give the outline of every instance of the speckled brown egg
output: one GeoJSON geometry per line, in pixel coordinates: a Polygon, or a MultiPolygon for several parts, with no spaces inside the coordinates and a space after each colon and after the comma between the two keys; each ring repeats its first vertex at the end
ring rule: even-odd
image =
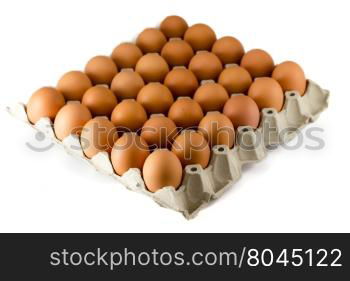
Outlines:
{"type": "Polygon", "coordinates": [[[127,70],[129,71],[122,71],[117,74],[112,81],[111,85],[111,89],[114,93],[118,100],[129,99],[136,99],[137,95],[140,90],[144,85],[144,82],[142,78],[139,73],[132,71],[127,70]]]}
{"type": "Polygon", "coordinates": [[[172,38],[177,37],[181,38],[184,34],[188,27],[188,25],[186,21],[181,17],[176,15],[166,17],[160,24],[160,29],[167,38],[172,38]]]}
{"type": "Polygon", "coordinates": [[[60,79],[57,84],[57,88],[64,96],[66,100],[78,100],[80,101],[85,92],[92,86],[91,80],[89,78],[86,74],[80,71],[72,71],[65,73],[60,79]]]}
{"type": "Polygon", "coordinates": [[[174,121],[177,126],[181,128],[188,128],[197,126],[203,117],[203,112],[200,106],[197,102],[192,99],[187,97],[179,98],[172,104],[169,110],[168,115],[169,118],[174,121]]]}
{"type": "Polygon", "coordinates": [[[214,44],[212,48],[212,52],[217,55],[223,64],[239,64],[241,59],[244,54],[244,50],[243,46],[239,40],[231,36],[226,36],[217,40],[214,44]]]}
{"type": "Polygon", "coordinates": [[[238,93],[246,93],[252,83],[252,79],[249,73],[245,68],[238,66],[231,66],[226,68],[221,72],[221,73],[218,79],[218,83],[222,85],[227,91],[229,94],[238,93]]]}
{"type": "Polygon", "coordinates": [[[151,82],[143,87],[140,91],[137,97],[137,101],[142,105],[149,114],[162,113],[166,114],[174,101],[172,94],[168,88],[164,85],[158,82],[151,82]]]}
{"type": "Polygon", "coordinates": [[[88,107],[93,116],[110,116],[113,110],[117,104],[117,99],[112,91],[106,87],[102,86],[94,86],[87,90],[84,95],[82,99],[82,104],[83,104],[88,107]]]}
{"type": "Polygon", "coordinates": [[[169,71],[169,67],[166,61],[158,54],[154,53],[150,53],[143,56],[138,62],[136,66],[136,72],[138,72],[141,76],[145,82],[162,82],[169,71]]]}
{"type": "Polygon", "coordinates": [[[161,56],[165,59],[170,66],[187,66],[189,62],[194,55],[194,53],[191,47],[186,41],[178,39],[173,39],[165,44],[161,52],[161,56]]]}
{"type": "Polygon", "coordinates": [[[207,80],[211,79],[216,80],[223,68],[221,62],[218,57],[214,54],[209,52],[204,51],[202,52],[198,52],[191,60],[189,64],[189,69],[195,74],[199,81],[200,80],[207,80]]]}
{"type": "Polygon", "coordinates": [[[164,83],[170,90],[174,96],[174,97],[185,96],[193,96],[194,93],[198,87],[198,81],[196,77],[193,72],[185,68],[180,67],[172,69],[165,78],[164,83]]]}
{"type": "Polygon", "coordinates": [[[110,85],[111,82],[115,75],[117,74],[118,70],[116,65],[112,58],[105,56],[96,56],[89,60],[85,67],[85,72],[89,77],[93,84],[105,84],[110,85]]]}
{"type": "Polygon", "coordinates": [[[224,105],[229,98],[228,94],[224,87],[222,85],[215,83],[210,83],[210,82],[202,85],[198,88],[194,95],[193,99],[197,102],[198,102],[204,112],[213,111],[221,111],[224,105]]]}
{"type": "Polygon", "coordinates": [[[135,44],[131,43],[121,43],[114,49],[111,56],[114,61],[119,69],[120,70],[124,68],[135,68],[137,62],[142,56],[143,55],[141,51],[135,44]]]}
{"type": "Polygon", "coordinates": [[[29,121],[34,124],[39,121],[40,118],[47,117],[51,119],[52,122],[55,118],[57,113],[65,104],[65,100],[63,96],[59,91],[52,87],[43,87],[38,90],[32,94],[26,106],[26,110],[29,121]]]}
{"type": "Polygon", "coordinates": [[[146,29],[142,31],[139,35],[136,40],[136,45],[141,49],[144,54],[149,53],[160,53],[161,50],[165,44],[166,44],[167,40],[164,34],[159,30],[155,28],[146,28],[146,29]]]}
{"type": "Polygon", "coordinates": [[[247,69],[253,78],[266,76],[270,76],[274,68],[274,63],[272,58],[266,51],[259,49],[255,49],[248,51],[242,58],[241,63],[240,65],[246,69],[247,69]]]}
{"type": "Polygon", "coordinates": [[[184,40],[188,42],[192,47],[195,51],[204,50],[211,50],[211,49],[213,45],[216,40],[216,35],[212,28],[211,29],[208,25],[199,23],[199,24],[192,25],[190,28],[188,28],[184,35],[184,40]]]}
{"type": "Polygon", "coordinates": [[[76,135],[80,135],[83,127],[92,117],[92,116],[89,110],[86,106],[81,104],[77,102],[71,102],[62,107],[57,114],[54,123],[54,128],[55,134],[58,139],[62,141],[63,139],[67,137],[71,134],[76,135]]]}

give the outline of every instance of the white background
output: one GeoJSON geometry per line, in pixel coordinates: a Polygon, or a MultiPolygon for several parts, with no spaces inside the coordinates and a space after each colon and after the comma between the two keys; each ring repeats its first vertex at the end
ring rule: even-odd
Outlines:
{"type": "Polygon", "coordinates": [[[0,27],[1,31],[0,58],[1,103],[0,164],[0,232],[350,232],[349,135],[350,110],[349,73],[350,56],[349,29],[350,23],[346,1],[218,1],[135,1],[78,1],[13,0],[0,2],[0,27]],[[245,169],[242,179],[221,198],[199,213],[195,219],[187,221],[178,213],[160,207],[145,196],[128,191],[111,179],[97,173],[90,167],[66,154],[57,147],[43,153],[31,151],[24,143],[35,141],[33,130],[11,117],[3,110],[5,105],[20,101],[26,102],[33,91],[42,86],[55,85],[60,75],[69,70],[82,69],[89,58],[98,54],[109,54],[118,43],[133,39],[143,28],[155,26],[168,14],[180,14],[191,24],[203,22],[213,27],[219,36],[232,35],[241,40],[247,50],[260,47],[271,53],[277,63],[287,59],[300,62],[308,77],[331,91],[330,106],[314,125],[325,130],[319,136],[327,143],[324,149],[316,151],[307,150],[305,146],[293,151],[282,149],[273,152],[262,162],[245,169]]]}

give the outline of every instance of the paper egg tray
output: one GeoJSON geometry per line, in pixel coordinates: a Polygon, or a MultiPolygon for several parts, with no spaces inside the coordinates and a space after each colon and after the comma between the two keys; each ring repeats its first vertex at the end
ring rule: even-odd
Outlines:
{"type": "Polygon", "coordinates": [[[241,177],[243,164],[257,162],[266,156],[269,147],[290,141],[296,136],[299,130],[309,123],[314,122],[322,111],[328,106],[329,91],[321,89],[314,81],[308,80],[308,85],[305,95],[301,97],[296,91],[285,92],[285,103],[282,111],[278,113],[274,108],[266,108],[262,110],[259,128],[255,130],[248,126],[238,127],[235,146],[231,149],[224,145],[213,146],[210,163],[204,170],[200,165],[189,165],[185,167],[183,182],[177,190],[170,186],[161,189],[154,193],[149,192],[146,188],[139,169],[130,169],[122,176],[115,175],[108,153],[100,153],[91,159],[85,157],[78,137],[71,135],[61,142],[55,136],[51,120],[47,118],[42,118],[33,126],[28,120],[24,104],[20,103],[7,107],[8,112],[15,117],[23,121],[28,125],[43,133],[55,143],[63,147],[67,153],[84,160],[93,166],[96,170],[112,177],[121,183],[128,189],[148,195],[161,206],[181,212],[187,219],[192,218],[211,201],[219,197],[241,177]]]}

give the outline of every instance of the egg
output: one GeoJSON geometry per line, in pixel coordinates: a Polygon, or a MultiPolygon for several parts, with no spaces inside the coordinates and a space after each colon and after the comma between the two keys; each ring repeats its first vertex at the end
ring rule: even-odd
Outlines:
{"type": "Polygon", "coordinates": [[[273,71],[272,78],[278,81],[282,88],[284,92],[287,91],[297,91],[302,96],[304,95],[307,83],[303,69],[296,63],[291,61],[286,61],[277,65],[273,71]]]}
{"type": "Polygon", "coordinates": [[[240,65],[246,69],[247,69],[253,78],[266,76],[270,76],[274,68],[274,62],[272,58],[266,51],[259,49],[255,49],[248,51],[242,58],[241,63],[240,65]]]}
{"type": "Polygon", "coordinates": [[[174,101],[172,94],[168,88],[164,85],[158,82],[151,82],[142,88],[139,93],[137,97],[137,101],[142,105],[149,114],[160,113],[167,113],[170,107],[174,101]]]}
{"type": "Polygon", "coordinates": [[[216,55],[217,55],[223,64],[239,64],[241,59],[244,54],[244,50],[243,46],[239,40],[233,37],[229,36],[225,36],[217,40],[214,44],[212,48],[212,52],[216,55]]]}
{"type": "Polygon", "coordinates": [[[85,67],[85,72],[89,77],[93,84],[105,84],[109,85],[114,77],[117,73],[118,71],[117,67],[115,63],[110,57],[104,56],[96,56],[91,59],[88,62],[85,67]]]}
{"type": "Polygon", "coordinates": [[[202,166],[202,168],[206,168],[209,162],[210,158],[210,149],[206,140],[203,135],[195,131],[191,130],[184,130],[180,135],[176,137],[172,146],[172,151],[179,159],[183,167],[187,165],[198,164],[202,166]]]}
{"type": "Polygon", "coordinates": [[[173,39],[171,40],[165,44],[161,52],[161,56],[165,59],[170,66],[187,66],[189,62],[194,55],[194,53],[191,47],[186,41],[177,39],[173,39]]]}
{"type": "Polygon", "coordinates": [[[223,109],[223,114],[227,116],[231,121],[235,129],[241,126],[250,126],[254,128],[258,127],[260,119],[260,112],[258,107],[254,100],[250,97],[245,95],[233,95],[226,103],[223,109]]]}
{"type": "Polygon", "coordinates": [[[144,82],[142,78],[139,73],[133,71],[125,70],[120,72],[116,75],[112,81],[111,85],[111,89],[114,93],[118,100],[129,99],[136,99],[138,93],[144,85],[144,82]]]}
{"type": "Polygon", "coordinates": [[[84,126],[80,137],[82,148],[86,157],[91,158],[100,152],[106,152],[110,153],[115,141],[119,138],[115,127],[111,121],[104,117],[96,117],[88,121],[84,126]]]}
{"type": "Polygon", "coordinates": [[[171,147],[174,139],[177,134],[177,129],[175,123],[170,119],[162,115],[152,115],[150,119],[146,121],[143,127],[141,132],[141,136],[149,145],[153,149],[158,148],[162,148],[171,147]]]}
{"type": "Polygon", "coordinates": [[[94,86],[87,90],[84,95],[82,99],[82,104],[83,104],[88,107],[93,116],[110,116],[113,110],[117,104],[117,100],[113,92],[109,89],[103,86],[94,86]]]}
{"type": "Polygon", "coordinates": [[[65,104],[65,100],[63,96],[59,91],[52,87],[43,87],[38,90],[32,94],[26,106],[26,110],[29,121],[34,124],[39,121],[39,119],[43,117],[47,117],[51,119],[52,122],[55,118],[57,113],[65,104]]]}
{"type": "Polygon", "coordinates": [[[224,87],[221,85],[216,83],[212,83],[208,82],[210,83],[205,83],[198,88],[194,95],[193,99],[197,102],[198,102],[204,112],[213,111],[221,111],[224,105],[229,98],[228,94],[224,87]]]}
{"type": "Polygon", "coordinates": [[[216,111],[214,112],[208,112],[206,116],[202,119],[198,126],[198,130],[206,139],[211,147],[218,145],[225,145],[230,148],[234,145],[235,137],[235,131],[233,125],[231,121],[228,117],[221,113],[216,111]]]}
{"type": "Polygon", "coordinates": [[[73,102],[65,105],[59,110],[56,116],[54,123],[54,131],[57,138],[61,141],[67,137],[71,134],[76,135],[80,135],[83,127],[92,117],[92,116],[88,108],[84,105],[77,102],[73,102]]]}
{"type": "Polygon", "coordinates": [[[146,158],[150,155],[148,145],[144,139],[135,133],[131,132],[127,132],[122,135],[115,143],[112,149],[111,156],[111,161],[114,169],[117,174],[121,176],[131,168],[138,168],[141,172],[146,158]]]}
{"type": "Polygon", "coordinates": [[[218,79],[218,83],[222,85],[227,91],[229,94],[238,93],[246,93],[252,83],[252,79],[249,72],[244,68],[239,66],[229,66],[222,71],[218,79]]]}
{"type": "Polygon", "coordinates": [[[194,93],[198,87],[198,81],[196,77],[193,72],[185,68],[181,67],[176,67],[169,72],[165,78],[164,83],[170,90],[174,96],[174,97],[185,96],[193,96],[194,93]]]}
{"type": "Polygon", "coordinates": [[[260,110],[264,108],[274,108],[278,111],[282,110],[284,100],[284,96],[283,91],[281,87],[277,81],[272,78],[268,77],[263,77],[255,79],[248,91],[248,96],[254,99],[260,110]]]}
{"type": "Polygon", "coordinates": [[[180,186],[182,179],[182,168],[181,163],[175,154],[166,149],[160,149],[156,150],[149,155],[146,160],[143,167],[143,178],[146,186],[149,191],[155,192],[162,188],[167,186],[171,186],[176,189],[180,186]]]}
{"type": "Polygon", "coordinates": [[[200,106],[197,102],[192,99],[187,97],[183,97],[176,100],[172,105],[169,110],[168,115],[169,118],[174,121],[177,126],[181,128],[188,128],[197,126],[203,117],[203,112],[200,106]]]}
{"type": "Polygon", "coordinates": [[[78,100],[80,101],[85,92],[92,86],[91,80],[89,78],[86,74],[80,71],[71,71],[66,73],[60,78],[60,79],[57,84],[57,88],[64,96],[66,100],[78,100]]]}
{"type": "Polygon", "coordinates": [[[174,15],[166,17],[160,24],[160,29],[167,38],[182,37],[187,29],[188,29],[188,25],[186,21],[181,17],[179,16],[174,15]]]}
{"type": "Polygon", "coordinates": [[[216,80],[223,68],[221,62],[218,57],[214,54],[209,52],[204,51],[202,52],[198,52],[191,60],[189,64],[189,68],[196,76],[199,80],[207,80],[211,79],[216,80]]]}
{"type": "Polygon", "coordinates": [[[150,53],[145,55],[140,59],[136,65],[136,72],[138,72],[141,76],[145,82],[162,82],[169,71],[169,67],[166,61],[158,54],[154,53],[150,53]]]}
{"type": "Polygon", "coordinates": [[[125,99],[115,107],[113,111],[111,116],[111,120],[116,127],[117,127],[118,131],[129,131],[129,130],[134,132],[141,128],[147,119],[147,115],[145,110],[140,103],[132,99],[125,99]]]}
{"type": "Polygon", "coordinates": [[[119,69],[128,68],[135,68],[137,62],[142,56],[143,55],[141,51],[135,44],[131,43],[121,43],[114,49],[111,55],[112,58],[116,64],[119,69]]]}
{"type": "Polygon", "coordinates": [[[146,29],[142,31],[139,35],[136,40],[136,45],[141,49],[144,54],[149,53],[160,53],[162,47],[166,44],[167,40],[164,34],[159,30],[155,28],[146,28],[146,29]]]}
{"type": "Polygon", "coordinates": [[[192,47],[195,51],[204,50],[211,50],[211,49],[213,45],[216,40],[216,35],[212,28],[211,29],[208,25],[199,23],[199,24],[192,25],[191,27],[187,29],[184,35],[184,40],[188,42],[192,47]]]}

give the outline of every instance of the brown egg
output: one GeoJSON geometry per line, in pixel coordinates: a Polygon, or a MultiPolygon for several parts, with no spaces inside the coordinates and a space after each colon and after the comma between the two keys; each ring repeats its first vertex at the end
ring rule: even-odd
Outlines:
{"type": "Polygon", "coordinates": [[[114,77],[117,73],[118,71],[117,67],[115,63],[110,57],[104,56],[97,56],[91,59],[90,59],[85,67],[85,72],[89,77],[91,80],[93,84],[105,84],[110,85],[111,82],[114,77]]]}
{"type": "Polygon", "coordinates": [[[169,89],[164,85],[158,82],[151,82],[142,88],[139,93],[137,97],[137,101],[142,105],[149,114],[160,113],[167,113],[170,107],[174,101],[173,97],[169,89]]]}
{"type": "Polygon", "coordinates": [[[111,116],[111,120],[116,127],[117,127],[118,131],[136,131],[141,128],[147,119],[147,115],[145,109],[139,103],[132,99],[125,99],[115,107],[113,111],[111,116]]]}
{"type": "Polygon", "coordinates": [[[229,36],[225,36],[217,40],[214,44],[212,48],[212,52],[217,55],[223,64],[239,64],[241,59],[244,54],[244,50],[243,46],[240,41],[233,37],[229,36]]]}
{"type": "Polygon", "coordinates": [[[165,44],[161,52],[161,56],[165,59],[170,66],[187,66],[189,62],[194,55],[194,53],[190,45],[185,41],[178,39],[173,39],[165,44]]]}
{"type": "Polygon", "coordinates": [[[113,110],[117,104],[117,100],[113,92],[109,89],[103,86],[94,86],[87,90],[84,95],[82,99],[82,104],[83,104],[88,107],[93,116],[110,116],[113,110]]]}
{"type": "Polygon", "coordinates": [[[229,94],[238,93],[246,93],[252,83],[252,79],[249,73],[245,68],[237,66],[231,66],[226,68],[221,72],[221,73],[218,79],[218,83],[222,85],[227,91],[229,94]]]}
{"type": "Polygon", "coordinates": [[[215,83],[210,83],[210,82],[202,85],[198,88],[194,95],[193,99],[197,102],[198,102],[204,112],[213,111],[221,111],[224,105],[229,98],[228,94],[224,87],[219,84],[215,83]]]}
{"type": "Polygon", "coordinates": [[[135,68],[137,62],[142,56],[143,55],[141,51],[135,44],[131,43],[122,43],[116,47],[113,51],[111,56],[114,61],[119,69],[128,68],[135,68]]]}
{"type": "Polygon", "coordinates": [[[172,151],[179,159],[184,167],[187,165],[198,164],[202,166],[202,168],[206,168],[209,162],[210,158],[210,149],[206,140],[203,135],[195,131],[191,130],[185,130],[178,136],[177,136],[172,146],[172,151]]]}
{"type": "Polygon", "coordinates": [[[197,102],[190,98],[185,97],[187,98],[180,98],[176,100],[170,108],[168,113],[168,117],[175,122],[176,125],[181,128],[185,128],[194,127],[198,125],[200,121],[203,117],[203,112],[200,106],[197,102]]]}
{"type": "Polygon", "coordinates": [[[175,68],[170,71],[165,78],[164,83],[170,90],[174,96],[174,97],[185,96],[193,96],[194,93],[198,87],[198,81],[196,77],[193,72],[185,68],[179,67],[180,68],[175,68]]]}
{"type": "Polygon", "coordinates": [[[111,161],[114,169],[117,174],[121,176],[131,168],[138,168],[141,172],[146,158],[150,155],[148,145],[144,139],[136,134],[137,133],[127,132],[122,135],[115,143],[112,149],[111,156],[111,161]]]}
{"type": "Polygon", "coordinates": [[[51,119],[52,122],[55,118],[57,113],[65,104],[65,100],[62,94],[53,87],[43,87],[33,93],[26,106],[26,110],[29,121],[34,124],[42,117],[47,117],[51,119]]]}
{"type": "Polygon", "coordinates": [[[215,32],[207,25],[205,24],[195,24],[188,28],[184,35],[184,40],[188,42],[192,47],[195,51],[204,50],[211,50],[212,46],[216,40],[216,36],[215,32]]]}
{"type": "Polygon", "coordinates": [[[181,163],[175,154],[166,149],[160,149],[156,150],[149,155],[146,160],[143,167],[143,177],[146,186],[149,191],[155,192],[162,188],[167,186],[171,186],[176,189],[180,186],[182,179],[182,168],[181,163]]]}
{"type": "Polygon", "coordinates": [[[125,71],[127,70],[119,72],[112,81],[111,88],[111,89],[119,100],[128,99],[136,99],[137,95],[140,90],[144,85],[144,82],[142,78],[139,73],[132,71],[125,71]]]}
{"type": "Polygon", "coordinates": [[[287,91],[298,91],[301,96],[304,95],[307,83],[303,69],[296,63],[291,61],[286,61],[282,63],[277,65],[274,70],[271,77],[278,81],[282,88],[284,92],[287,91]]]}
{"type": "Polygon", "coordinates": [[[188,27],[187,23],[183,18],[179,16],[173,15],[174,16],[169,16],[167,17],[162,21],[160,25],[160,29],[167,38],[182,37],[183,37],[184,34],[188,27]]]}
{"type": "Polygon", "coordinates": [[[277,81],[272,78],[268,77],[263,77],[255,79],[248,91],[248,96],[254,99],[260,110],[264,108],[274,108],[278,111],[282,110],[284,100],[284,96],[283,91],[281,87],[277,81]]]}
{"type": "Polygon", "coordinates": [[[62,141],[63,139],[67,137],[71,134],[76,135],[80,135],[83,127],[92,117],[92,116],[89,110],[86,106],[81,104],[77,102],[72,102],[74,103],[69,103],[62,107],[57,114],[54,123],[54,128],[55,134],[58,139],[62,141]]]}
{"type": "Polygon", "coordinates": [[[241,62],[241,66],[248,70],[248,71],[251,75],[253,78],[266,76],[270,76],[274,68],[274,63],[272,58],[266,51],[259,49],[255,49],[248,51],[242,58],[241,62]]]}
{"type": "Polygon", "coordinates": [[[199,80],[207,80],[211,79],[215,80],[219,75],[223,68],[221,62],[218,57],[214,54],[209,52],[203,51],[205,52],[198,52],[191,60],[189,64],[189,68],[196,76],[199,80]]]}
{"type": "Polygon", "coordinates": [[[211,147],[218,145],[227,145],[230,149],[234,145],[235,133],[233,125],[229,118],[223,114],[219,112],[208,112],[206,116],[202,119],[198,127],[198,131],[205,137],[211,147]]]}
{"type": "Polygon", "coordinates": [[[141,137],[150,145],[152,149],[157,148],[162,148],[171,147],[172,144],[177,133],[177,129],[175,123],[170,119],[164,116],[160,115],[152,115],[150,119],[146,121],[142,129],[141,133],[141,137]]]}
{"type": "Polygon", "coordinates": [[[88,76],[84,73],[80,71],[70,71],[63,75],[58,82],[57,87],[57,88],[64,96],[66,100],[78,100],[80,101],[85,92],[91,87],[92,87],[92,84],[88,76]]]}
{"type": "Polygon", "coordinates": [[[154,53],[150,53],[145,55],[140,59],[136,65],[136,72],[138,72],[144,80],[146,82],[162,82],[169,71],[169,67],[166,61],[158,54],[154,53]]]}
{"type": "Polygon", "coordinates": [[[106,152],[110,153],[115,141],[119,138],[115,127],[111,121],[104,117],[96,117],[88,121],[83,128],[80,139],[83,150],[86,157],[91,158],[100,152],[106,152]]]}
{"type": "Polygon", "coordinates": [[[166,44],[167,40],[163,33],[159,30],[155,28],[146,28],[146,29],[142,31],[139,35],[136,40],[136,45],[141,49],[144,54],[149,53],[160,53],[161,50],[165,44],[166,44]]]}
{"type": "Polygon", "coordinates": [[[244,95],[233,95],[226,103],[223,110],[223,114],[227,116],[231,121],[235,129],[241,126],[250,126],[254,128],[258,127],[260,119],[260,112],[258,107],[254,100],[248,96],[244,95]]]}

